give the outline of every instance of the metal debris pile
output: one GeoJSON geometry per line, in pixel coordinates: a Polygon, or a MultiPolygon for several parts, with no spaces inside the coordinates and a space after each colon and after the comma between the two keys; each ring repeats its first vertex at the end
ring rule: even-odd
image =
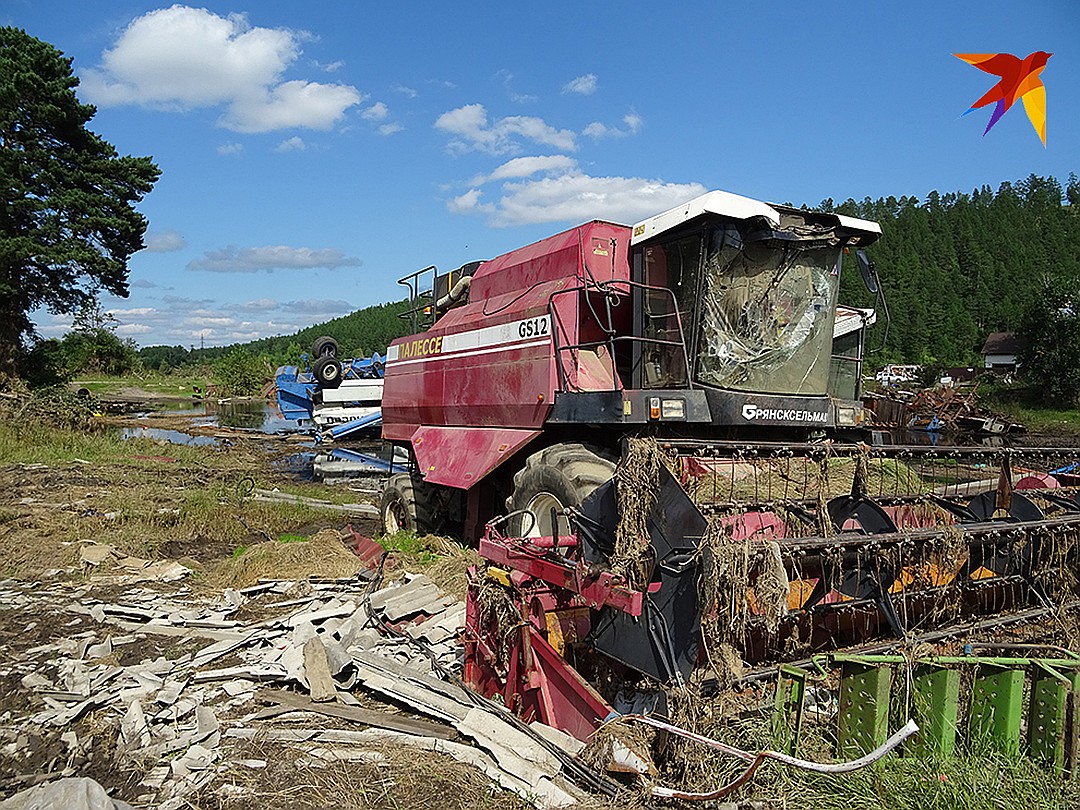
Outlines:
{"type": "Polygon", "coordinates": [[[130,800],[167,809],[184,807],[201,790],[227,795],[235,786],[214,777],[232,770],[265,768],[266,761],[245,759],[236,752],[250,739],[298,746],[305,762],[357,761],[386,743],[442,753],[480,769],[498,784],[544,807],[564,807],[576,801],[561,772],[581,745],[550,728],[530,728],[455,682],[463,664],[459,638],[466,607],[422,575],[406,575],[383,586],[367,569],[352,579],[299,582],[272,580],[205,599],[178,582],[145,584],[132,575],[116,601],[98,599],[94,583],[0,581],[0,611],[26,617],[28,631],[34,630],[34,617],[54,616],[48,642],[9,654],[0,666],[0,677],[17,677],[31,710],[18,718],[8,711],[0,721],[0,744],[9,758],[18,758],[30,737],[59,736],[68,750],[38,772],[15,774],[17,783],[26,786],[79,775],[94,745],[101,747],[103,734],[88,735],[87,727],[113,729],[119,761],[146,773],[130,800]],[[361,724],[361,730],[345,730],[325,718],[361,724]],[[284,715],[289,727],[273,724],[284,715]],[[373,697],[386,705],[371,709],[373,697]]]}

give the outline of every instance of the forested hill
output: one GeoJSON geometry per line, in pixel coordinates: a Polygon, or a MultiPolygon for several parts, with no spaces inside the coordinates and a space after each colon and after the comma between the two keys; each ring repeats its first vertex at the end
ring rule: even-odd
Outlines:
{"type": "MultiPolygon", "coordinates": [[[[1002,183],[995,193],[988,185],[969,193],[931,191],[924,200],[908,197],[843,202],[823,201],[822,208],[880,222],[884,236],[869,250],[886,292],[892,318],[886,350],[877,362],[899,361],[959,366],[980,361],[979,350],[989,332],[1016,330],[1042,279],[1080,280],[1080,181],[1073,173],[1064,189],[1056,179],[1031,176],[1018,183],[1002,183]]],[[[846,263],[841,281],[841,302],[849,304],[874,305],[853,263],[846,263]]],[[[880,346],[881,322],[868,345],[880,346]]]]}
{"type": "Polygon", "coordinates": [[[344,357],[368,356],[375,352],[384,353],[389,343],[394,339],[411,333],[410,323],[399,315],[409,309],[408,301],[401,301],[370,306],[341,317],[304,329],[290,336],[269,337],[243,344],[242,348],[254,354],[296,359],[300,352],[307,352],[316,338],[323,335],[333,336],[338,342],[344,357]]]}
{"type": "MultiPolygon", "coordinates": [[[[885,351],[873,357],[872,363],[911,362],[959,367],[980,361],[979,350],[989,332],[1015,330],[1043,278],[1080,281],[1080,180],[1072,174],[1064,188],[1057,179],[1031,176],[1021,182],[1001,184],[996,191],[987,185],[968,193],[931,191],[924,199],[908,197],[842,202],[826,200],[819,207],[880,222],[884,236],[870,248],[893,315],[885,351]]],[[[287,336],[266,338],[238,346],[193,351],[179,362],[210,360],[237,348],[280,361],[296,361],[318,335],[335,336],[346,356],[383,352],[390,341],[411,331],[399,314],[407,309],[405,301],[371,306],[287,336]]],[[[841,303],[874,307],[874,299],[866,290],[851,256],[841,277],[841,303]]],[[[181,347],[151,347],[140,352],[149,366],[156,367],[163,358],[155,353],[173,351],[189,354],[181,347]]],[[[878,347],[885,328],[882,313],[867,346],[878,347]]]]}

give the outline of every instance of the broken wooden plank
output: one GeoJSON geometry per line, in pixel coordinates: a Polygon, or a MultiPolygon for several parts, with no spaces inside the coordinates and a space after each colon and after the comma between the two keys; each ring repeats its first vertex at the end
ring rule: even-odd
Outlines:
{"type": "Polygon", "coordinates": [[[256,693],[256,698],[265,702],[270,702],[296,710],[307,711],[406,734],[428,736],[445,740],[457,736],[452,729],[426,721],[392,715],[388,713],[352,706],[344,706],[333,704],[319,704],[289,692],[264,689],[256,693]]]}
{"type": "Polygon", "coordinates": [[[331,674],[326,649],[318,636],[314,636],[306,641],[303,648],[304,666],[304,673],[308,683],[310,695],[312,701],[321,703],[334,701],[337,696],[337,686],[331,674]]]}
{"type": "Polygon", "coordinates": [[[378,507],[368,503],[360,503],[338,504],[325,500],[266,490],[256,489],[252,500],[262,502],[295,503],[313,508],[364,516],[375,517],[379,515],[378,507]]]}

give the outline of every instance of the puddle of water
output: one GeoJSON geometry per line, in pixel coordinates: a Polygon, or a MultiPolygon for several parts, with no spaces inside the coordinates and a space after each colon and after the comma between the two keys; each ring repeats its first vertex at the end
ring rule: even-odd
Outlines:
{"type": "Polygon", "coordinates": [[[218,440],[211,436],[194,435],[175,430],[146,427],[128,427],[120,429],[120,438],[124,440],[136,438],[146,438],[157,441],[165,441],[173,444],[190,445],[216,445],[218,440]]]}
{"type": "Polygon", "coordinates": [[[286,456],[273,462],[273,466],[282,473],[304,481],[311,481],[315,480],[314,461],[317,454],[313,451],[304,451],[286,456]]]}
{"type": "Polygon", "coordinates": [[[204,413],[209,418],[200,424],[213,425],[238,429],[258,431],[270,434],[306,431],[307,425],[283,418],[275,405],[262,400],[235,400],[221,403],[209,401],[204,404],[204,413]]]}
{"type": "MultiPolygon", "coordinates": [[[[379,441],[370,441],[348,448],[321,448],[317,450],[304,450],[274,461],[274,466],[284,474],[306,481],[321,481],[325,483],[339,483],[368,480],[378,484],[391,473],[390,461],[392,453],[392,447],[379,441]]],[[[408,458],[400,455],[394,459],[392,472],[404,472],[407,468],[408,458]]]]}

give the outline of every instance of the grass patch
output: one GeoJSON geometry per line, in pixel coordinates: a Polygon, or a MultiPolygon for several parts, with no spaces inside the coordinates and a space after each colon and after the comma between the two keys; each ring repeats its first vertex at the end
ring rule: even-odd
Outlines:
{"type": "Polygon", "coordinates": [[[410,531],[402,530],[394,534],[381,536],[377,541],[385,550],[398,552],[409,557],[414,557],[423,564],[429,563],[434,559],[435,555],[429,545],[425,543],[426,537],[421,537],[410,531]]]}
{"type": "Polygon", "coordinates": [[[1077,807],[1075,788],[1025,757],[1009,757],[999,754],[965,755],[937,760],[891,756],[881,764],[845,775],[828,776],[788,771],[776,773],[774,785],[766,792],[754,790],[754,794],[784,799],[787,807],[816,808],[823,810],[1032,810],[1064,810],[1077,807]]]}
{"type": "MultiPolygon", "coordinates": [[[[345,524],[346,518],[311,505],[285,502],[258,502],[244,498],[243,481],[254,473],[257,478],[270,474],[267,456],[261,446],[242,443],[232,447],[173,445],[166,447],[147,439],[121,440],[118,430],[97,424],[89,431],[52,426],[40,420],[0,419],[0,487],[12,498],[0,512],[0,556],[18,576],[34,577],[42,570],[78,567],[78,544],[88,541],[106,543],[125,554],[147,558],[189,558],[209,569],[264,540],[283,541],[274,545],[306,545],[316,527],[345,524]]],[[[299,494],[311,494],[301,486],[289,488],[299,494]]],[[[270,488],[276,486],[263,479],[255,485],[270,488]]]]}
{"type": "Polygon", "coordinates": [[[388,552],[392,552],[408,570],[421,572],[445,591],[464,601],[467,585],[467,569],[471,566],[480,565],[482,561],[477,551],[463,546],[453,539],[435,535],[419,536],[409,531],[400,531],[392,535],[386,535],[376,539],[388,552]]]}
{"type": "Polygon", "coordinates": [[[1040,400],[1039,391],[1030,387],[1018,385],[980,389],[980,393],[989,407],[1014,422],[1025,424],[1029,433],[1056,436],[1080,437],[1080,409],[1061,408],[1048,405],[1040,400]]]}
{"type": "Polygon", "coordinates": [[[326,528],[304,542],[263,542],[246,547],[241,554],[223,562],[212,579],[215,586],[238,588],[253,584],[262,579],[305,579],[310,577],[331,578],[346,578],[355,575],[363,566],[361,560],[344,546],[340,532],[326,528]]]}
{"type": "Polygon", "coordinates": [[[90,379],[75,380],[70,385],[75,388],[85,388],[96,396],[116,396],[128,389],[136,388],[166,398],[186,398],[191,396],[196,386],[205,392],[206,388],[212,381],[212,375],[205,371],[190,372],[185,373],[169,374],[146,373],[141,375],[111,376],[96,376],[90,379]]]}
{"type": "Polygon", "coordinates": [[[309,542],[310,538],[303,535],[285,533],[279,536],[277,541],[280,543],[300,543],[309,542]]]}
{"type": "Polygon", "coordinates": [[[282,493],[325,500],[335,504],[347,504],[370,501],[372,497],[338,485],[333,485],[316,482],[299,482],[286,480],[284,481],[275,481],[272,488],[282,493]]]}

